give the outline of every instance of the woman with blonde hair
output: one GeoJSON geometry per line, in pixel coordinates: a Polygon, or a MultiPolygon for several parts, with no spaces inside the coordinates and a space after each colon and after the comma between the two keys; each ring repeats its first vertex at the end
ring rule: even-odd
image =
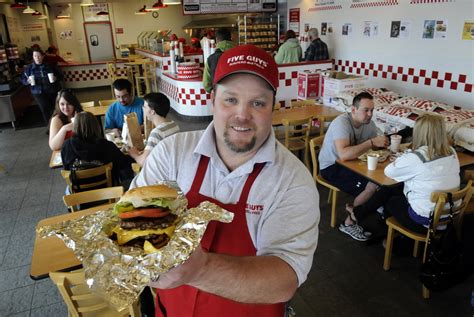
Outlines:
{"type": "Polygon", "coordinates": [[[412,149],[399,157],[385,168],[385,175],[402,183],[403,186],[388,187],[383,185],[368,202],[361,206],[346,209],[353,220],[360,221],[383,205],[385,218],[392,216],[400,223],[407,228],[418,233],[425,233],[428,227],[430,215],[436,203],[431,202],[431,193],[437,191],[444,191],[458,189],[460,185],[460,166],[456,151],[449,145],[444,118],[435,114],[425,114],[417,119],[413,131],[412,149]]]}

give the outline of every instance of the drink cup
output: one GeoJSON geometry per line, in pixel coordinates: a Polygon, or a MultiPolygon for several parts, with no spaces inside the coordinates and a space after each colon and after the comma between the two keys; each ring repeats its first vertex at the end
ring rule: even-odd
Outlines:
{"type": "Polygon", "coordinates": [[[112,141],[113,142],[115,138],[115,132],[109,132],[105,134],[106,138],[108,141],[112,141]]]}
{"type": "Polygon", "coordinates": [[[397,153],[399,150],[402,137],[399,135],[391,135],[390,140],[390,151],[394,153],[397,153]]]}
{"type": "Polygon", "coordinates": [[[375,154],[368,154],[367,156],[367,160],[368,170],[375,170],[377,166],[379,155],[375,154]]]}
{"type": "Polygon", "coordinates": [[[55,79],[54,81],[54,74],[52,73],[48,73],[49,82],[52,83],[54,83],[55,79]]]}
{"type": "Polygon", "coordinates": [[[30,75],[29,78],[30,85],[33,86],[35,85],[35,77],[34,75],[30,75]]]}

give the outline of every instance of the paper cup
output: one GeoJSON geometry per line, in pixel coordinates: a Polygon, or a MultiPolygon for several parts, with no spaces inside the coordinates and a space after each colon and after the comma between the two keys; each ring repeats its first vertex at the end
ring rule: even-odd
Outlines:
{"type": "Polygon", "coordinates": [[[55,79],[54,81],[54,74],[52,73],[48,73],[48,78],[50,83],[54,83],[55,79]]]}
{"type": "Polygon", "coordinates": [[[35,85],[35,77],[34,75],[30,75],[29,78],[30,85],[33,86],[35,85]]]}
{"type": "Polygon", "coordinates": [[[108,141],[112,141],[113,142],[115,138],[115,132],[109,132],[105,134],[105,136],[108,141]]]}
{"type": "Polygon", "coordinates": [[[394,153],[396,153],[399,151],[400,145],[402,138],[400,135],[391,135],[390,140],[390,151],[394,153]]]}
{"type": "Polygon", "coordinates": [[[377,166],[379,155],[375,154],[371,154],[367,155],[367,162],[368,170],[375,170],[377,166]]]}

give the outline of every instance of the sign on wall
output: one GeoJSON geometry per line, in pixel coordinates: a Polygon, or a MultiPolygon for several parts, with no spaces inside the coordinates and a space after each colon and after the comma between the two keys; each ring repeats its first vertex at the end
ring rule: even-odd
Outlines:
{"type": "Polygon", "coordinates": [[[425,39],[446,39],[447,37],[447,26],[448,24],[446,20],[425,20],[423,26],[423,31],[422,38],[425,39]]]}
{"type": "Polygon", "coordinates": [[[276,12],[277,8],[277,0],[182,0],[183,8],[183,14],[187,15],[198,14],[223,13],[236,13],[259,12],[276,12]]]}
{"type": "Polygon", "coordinates": [[[32,31],[40,31],[45,30],[45,27],[43,22],[39,22],[41,23],[27,23],[23,24],[23,31],[27,32],[32,31]]]}
{"type": "Polygon", "coordinates": [[[96,14],[100,12],[104,12],[108,13],[108,7],[107,3],[97,3],[92,6],[83,6],[81,7],[83,12],[84,21],[86,22],[103,21],[109,21],[109,15],[98,15],[96,14]]]}
{"type": "Polygon", "coordinates": [[[330,10],[335,10],[342,9],[342,0],[315,0],[314,3],[314,7],[309,8],[309,12],[313,11],[330,10]]]}
{"type": "Polygon", "coordinates": [[[300,8],[292,8],[290,9],[289,10],[289,29],[292,30],[296,33],[296,36],[299,36],[300,20],[300,8]]]}
{"type": "Polygon", "coordinates": [[[463,40],[474,40],[474,21],[465,21],[464,23],[462,37],[463,40]]]}

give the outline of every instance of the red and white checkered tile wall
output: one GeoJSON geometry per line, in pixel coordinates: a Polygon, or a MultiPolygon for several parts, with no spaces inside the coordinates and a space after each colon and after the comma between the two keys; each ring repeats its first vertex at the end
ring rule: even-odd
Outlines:
{"type": "Polygon", "coordinates": [[[429,71],[425,69],[416,69],[412,67],[407,67],[391,65],[385,65],[381,64],[356,61],[342,60],[335,60],[335,67],[336,70],[359,75],[369,76],[377,78],[395,80],[410,83],[459,91],[460,92],[473,93],[473,82],[467,78],[467,74],[457,74],[449,72],[433,71],[435,70],[429,71]]]}
{"type": "Polygon", "coordinates": [[[335,10],[339,10],[343,8],[342,5],[326,5],[328,6],[323,6],[315,7],[308,9],[308,12],[320,11],[335,10]]]}
{"type": "MultiPolygon", "coordinates": [[[[425,4],[442,3],[454,2],[457,0],[411,0],[410,3],[411,4],[425,4]]],[[[466,0],[469,1],[471,0],[466,0]]]]}
{"type": "Polygon", "coordinates": [[[384,6],[399,5],[398,0],[384,0],[382,1],[371,1],[360,3],[355,3],[351,4],[350,8],[360,8],[377,7],[384,6]]]}
{"type": "Polygon", "coordinates": [[[211,95],[204,90],[201,86],[200,81],[195,85],[200,87],[198,88],[179,87],[166,80],[159,80],[159,90],[166,94],[168,97],[180,105],[185,106],[211,106],[211,95]]]}

